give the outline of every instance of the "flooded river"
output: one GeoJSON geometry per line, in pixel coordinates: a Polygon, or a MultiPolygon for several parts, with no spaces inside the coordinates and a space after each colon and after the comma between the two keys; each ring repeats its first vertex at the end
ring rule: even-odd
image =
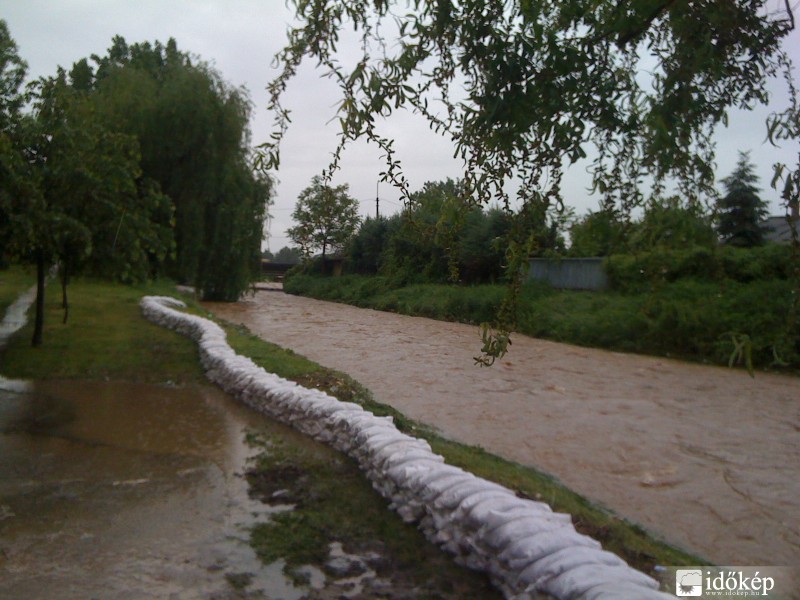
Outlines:
{"type": "MultiPolygon", "coordinates": [[[[252,593],[263,591],[267,597],[300,598],[300,594],[282,577],[280,564],[264,568],[247,543],[250,526],[272,508],[247,497],[247,483],[241,476],[251,450],[245,442],[245,430],[280,427],[240,406],[212,387],[177,388],[114,382],[47,382],[32,386],[0,380],[0,598],[33,600],[44,599],[241,598],[229,582],[246,573],[252,593]]],[[[284,428],[275,435],[295,435],[284,428]]]]}
{"type": "Polygon", "coordinates": [[[369,310],[266,291],[238,303],[206,305],[222,318],[243,324],[262,337],[350,375],[371,389],[377,400],[394,406],[412,418],[437,426],[445,435],[553,474],[576,491],[641,524],[667,540],[722,565],[800,565],[800,378],[758,373],[755,379],[740,371],[557,344],[516,335],[509,355],[490,369],[474,368],[472,357],[479,352],[478,328],[369,310]]]}

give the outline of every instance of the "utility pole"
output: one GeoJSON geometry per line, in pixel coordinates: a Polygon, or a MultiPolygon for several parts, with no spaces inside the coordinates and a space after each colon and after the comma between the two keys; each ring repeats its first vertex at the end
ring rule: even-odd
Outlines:
{"type": "Polygon", "coordinates": [[[380,218],[379,213],[379,192],[378,190],[379,186],[379,182],[380,181],[376,182],[376,220],[380,218]]]}

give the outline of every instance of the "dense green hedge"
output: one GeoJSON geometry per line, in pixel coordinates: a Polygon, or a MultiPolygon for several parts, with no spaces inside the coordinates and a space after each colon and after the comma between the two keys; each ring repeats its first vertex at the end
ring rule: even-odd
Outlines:
{"type": "MultiPolygon", "coordinates": [[[[518,304],[518,331],[528,335],[582,345],[636,353],[678,357],[717,364],[727,364],[735,348],[733,335],[750,339],[754,366],[777,367],[776,355],[795,369],[800,363],[799,330],[789,331],[789,309],[792,297],[792,283],[785,279],[770,279],[704,281],[687,277],[642,291],[577,292],[556,290],[544,284],[531,281],[523,287],[518,304]]],[[[286,281],[287,292],[377,309],[459,322],[478,323],[492,320],[506,292],[504,285],[468,286],[425,284],[391,288],[389,278],[349,275],[339,279],[297,274],[286,281]]],[[[746,261],[749,269],[756,262],[746,261]]]]}
{"type": "Polygon", "coordinates": [[[621,291],[640,291],[665,282],[672,282],[686,278],[698,280],[719,282],[727,280],[743,283],[754,281],[779,280],[789,279],[793,268],[792,249],[789,245],[770,244],[765,246],[745,249],[728,246],[710,247],[694,247],[680,251],[658,250],[631,255],[612,255],[605,260],[605,270],[614,289],[621,291]]]}

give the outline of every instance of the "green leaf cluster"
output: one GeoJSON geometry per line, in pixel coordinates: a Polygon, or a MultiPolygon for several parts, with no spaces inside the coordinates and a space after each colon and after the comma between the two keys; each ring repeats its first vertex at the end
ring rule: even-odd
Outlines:
{"type": "Polygon", "coordinates": [[[0,155],[3,183],[0,187],[0,238],[4,257],[15,260],[32,260],[44,268],[58,261],[65,289],[68,276],[81,270],[129,283],[165,274],[198,287],[205,298],[235,301],[259,274],[259,254],[267,208],[271,202],[273,180],[265,173],[254,170],[249,144],[250,101],[245,90],[231,88],[211,66],[178,50],[176,42],[130,44],[117,35],[105,55],[77,61],[69,72],[59,68],[57,75],[33,83],[26,94],[19,92],[25,70],[4,22],[0,22],[0,67],[2,131],[0,155]],[[33,109],[25,115],[20,112],[24,100],[30,100],[33,109]]]}
{"type": "Polygon", "coordinates": [[[532,254],[564,250],[563,223],[553,212],[542,211],[517,214],[498,207],[484,209],[479,206],[466,207],[463,203],[463,182],[449,179],[444,181],[428,182],[419,190],[411,194],[405,210],[391,217],[365,220],[348,246],[347,270],[353,273],[386,275],[399,285],[410,283],[440,283],[455,281],[470,284],[498,281],[505,278],[508,261],[506,251],[507,238],[515,233],[526,240],[532,240],[532,254]]]}
{"type": "Polygon", "coordinates": [[[195,285],[207,299],[236,300],[257,276],[263,227],[273,190],[273,181],[265,172],[255,170],[249,151],[249,120],[251,105],[246,90],[232,87],[209,65],[179,50],[172,38],[166,45],[145,43],[129,45],[118,35],[105,56],[92,55],[93,67],[84,61],[75,64],[71,73],[73,85],[90,88],[96,103],[98,118],[117,130],[135,136],[141,146],[141,164],[143,173],[158,184],[174,205],[175,255],[168,265],[168,273],[180,281],[195,285]]]}
{"type": "Polygon", "coordinates": [[[648,290],[653,286],[685,279],[723,282],[727,281],[745,283],[775,280],[791,280],[793,267],[792,260],[792,249],[789,245],[770,244],[761,247],[751,248],[741,248],[733,246],[713,247],[694,246],[680,249],[658,248],[635,254],[615,254],[606,258],[604,268],[614,289],[627,292],[648,290]]]}
{"type": "MultiPolygon", "coordinates": [[[[784,58],[780,43],[795,26],[792,12],[768,12],[760,1],[700,2],[665,0],[558,0],[494,2],[413,0],[407,4],[382,0],[293,0],[298,25],[289,32],[289,43],[276,57],[283,70],[269,87],[277,120],[273,142],[261,148],[270,165],[279,165],[279,142],[290,122],[280,98],[304,57],[311,57],[341,89],[338,117],[342,133],[340,148],[356,138],[368,138],[384,151],[388,165],[384,177],[409,192],[391,141],[377,131],[381,119],[404,107],[424,115],[433,130],[452,137],[464,166],[464,184],[470,201],[509,200],[503,184],[518,176],[524,181],[520,197],[525,202],[543,197],[547,203],[561,203],[560,186],[564,166],[585,158],[590,146],[599,153],[592,166],[595,186],[608,200],[628,207],[642,199],[636,185],[644,173],[678,177],[686,190],[707,191],[713,178],[713,147],[709,132],[727,118],[728,107],[749,107],[766,100],[765,80],[777,73],[784,58]],[[362,54],[354,59],[339,52],[339,40],[350,29],[362,39],[362,54]]],[[[339,150],[335,151],[332,169],[338,165],[339,150]]]]}
{"type": "Polygon", "coordinates": [[[346,184],[333,187],[329,186],[321,176],[315,176],[310,185],[301,192],[292,215],[297,224],[287,230],[288,235],[301,249],[306,256],[310,257],[315,250],[319,250],[324,263],[327,253],[341,251],[353,235],[360,222],[358,211],[358,201],[351,197],[346,184]]]}
{"type": "Polygon", "coordinates": [[[713,226],[713,215],[696,203],[684,202],[677,196],[663,198],[652,198],[646,203],[642,216],[634,220],[609,207],[603,207],[571,222],[569,229],[571,243],[568,254],[574,257],[591,257],[608,256],[613,254],[649,252],[656,249],[682,250],[697,247],[711,248],[719,242],[713,226]]]}

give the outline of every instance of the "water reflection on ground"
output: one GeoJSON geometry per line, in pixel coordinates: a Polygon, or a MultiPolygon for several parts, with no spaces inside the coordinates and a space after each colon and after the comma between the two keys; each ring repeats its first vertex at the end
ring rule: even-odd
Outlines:
{"type": "Polygon", "coordinates": [[[281,564],[264,569],[246,542],[253,520],[271,508],[248,498],[246,481],[240,476],[251,451],[244,440],[247,428],[280,427],[241,407],[213,387],[178,388],[114,382],[49,382],[28,386],[0,380],[0,571],[0,598],[188,598],[301,597],[280,573],[281,564]],[[245,575],[250,584],[245,595],[231,584],[245,575]]]}

